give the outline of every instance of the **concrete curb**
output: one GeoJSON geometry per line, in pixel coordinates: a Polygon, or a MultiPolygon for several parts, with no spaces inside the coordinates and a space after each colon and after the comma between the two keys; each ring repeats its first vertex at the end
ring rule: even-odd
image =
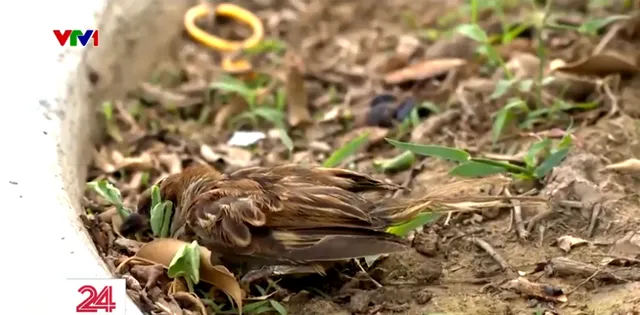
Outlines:
{"type": "MultiPolygon", "coordinates": [[[[38,70],[29,87],[16,87],[19,91],[8,91],[7,95],[24,100],[6,107],[6,114],[0,117],[0,135],[3,144],[12,154],[4,154],[10,161],[0,163],[0,184],[3,202],[9,211],[4,219],[6,226],[2,230],[6,251],[20,253],[19,262],[3,262],[4,267],[16,270],[8,272],[9,281],[19,288],[8,288],[15,293],[17,312],[31,314],[69,313],[72,308],[67,302],[76,292],[63,292],[65,278],[107,278],[112,277],[79,219],[80,201],[85,185],[86,169],[91,157],[93,135],[98,134],[96,108],[105,100],[121,99],[140,82],[147,79],[159,61],[172,53],[177,37],[181,36],[183,13],[195,3],[191,0],[181,1],[126,0],[90,1],[64,0],[51,5],[51,10],[67,6],[74,9],[49,11],[44,4],[37,9],[42,17],[38,25],[38,57],[23,56],[24,63],[38,70]],[[60,48],[52,33],[52,29],[96,29],[100,30],[99,47],[75,47],[68,49],[60,48]],[[33,93],[24,94],[24,88],[33,93]],[[97,15],[99,20],[97,27],[95,21],[97,15]]],[[[127,314],[142,314],[131,300],[127,299],[127,314]]]]}

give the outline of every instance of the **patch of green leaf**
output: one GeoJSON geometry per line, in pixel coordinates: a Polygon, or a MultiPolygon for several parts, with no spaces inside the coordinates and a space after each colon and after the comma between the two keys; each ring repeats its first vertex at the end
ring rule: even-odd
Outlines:
{"type": "Polygon", "coordinates": [[[494,144],[495,144],[508,124],[513,120],[516,110],[528,111],[528,107],[524,101],[519,99],[514,99],[506,105],[497,112],[493,125],[492,130],[492,140],[494,144]]]}
{"type": "Polygon", "coordinates": [[[260,118],[274,125],[279,130],[279,137],[281,141],[291,154],[294,148],[294,143],[287,131],[284,112],[286,105],[286,92],[282,89],[278,89],[273,97],[265,98],[270,100],[262,104],[258,104],[258,89],[263,85],[267,83],[267,79],[264,79],[265,82],[258,82],[248,83],[233,77],[226,76],[219,81],[214,82],[210,84],[210,88],[224,91],[228,93],[235,93],[243,98],[249,106],[249,110],[239,114],[231,120],[233,124],[245,119],[248,120],[256,127],[260,118]]]}
{"type": "Polygon", "coordinates": [[[351,140],[334,152],[327,158],[323,164],[324,167],[335,167],[339,165],[350,156],[354,154],[362,147],[368,142],[369,133],[364,133],[351,140]]]}
{"type": "Polygon", "coordinates": [[[419,214],[413,219],[407,222],[394,226],[388,227],[386,231],[389,233],[403,237],[407,236],[410,232],[429,223],[434,222],[442,215],[440,213],[426,212],[419,214]]]}
{"type": "Polygon", "coordinates": [[[286,43],[274,38],[268,38],[261,41],[254,46],[245,49],[244,51],[248,56],[252,56],[271,52],[277,54],[281,54],[285,51],[286,47],[286,43]]]}
{"type": "Polygon", "coordinates": [[[462,24],[457,27],[456,30],[459,33],[476,41],[480,43],[487,43],[489,40],[484,30],[477,24],[462,24]]]}
{"type": "Polygon", "coordinates": [[[159,186],[153,185],[151,189],[151,198],[150,223],[153,234],[157,237],[165,238],[169,236],[172,214],[173,208],[172,210],[173,205],[171,201],[167,201],[163,202],[161,198],[159,186]]]}
{"type": "Polygon", "coordinates": [[[87,183],[88,187],[93,190],[104,199],[108,202],[115,206],[119,215],[123,220],[127,218],[131,213],[131,211],[125,207],[122,198],[120,191],[114,186],[106,180],[101,180],[87,183]]]}
{"type": "Polygon", "coordinates": [[[410,151],[406,151],[390,159],[378,160],[373,162],[374,167],[380,172],[389,172],[400,171],[405,170],[409,168],[415,163],[416,159],[415,154],[410,151]]]}
{"type": "Polygon", "coordinates": [[[399,148],[410,151],[416,154],[435,157],[460,163],[457,166],[450,170],[449,174],[456,176],[469,177],[478,177],[492,175],[502,173],[508,173],[517,178],[530,179],[541,179],[554,167],[561,163],[568,153],[570,145],[570,136],[566,136],[560,143],[563,148],[552,148],[550,140],[544,140],[539,143],[535,144],[530,148],[525,156],[524,161],[525,166],[522,166],[508,162],[477,157],[473,157],[466,151],[454,148],[438,146],[407,143],[386,139],[390,143],[399,148]],[[538,164],[539,158],[542,158],[542,163],[538,164]],[[551,151],[551,155],[546,153],[551,151]]]}
{"type": "Polygon", "coordinates": [[[592,19],[586,21],[577,28],[579,32],[593,36],[597,36],[599,31],[604,27],[612,23],[620,20],[624,20],[630,17],[626,15],[613,15],[608,17],[592,19]]]}
{"type": "Polygon", "coordinates": [[[424,145],[409,143],[402,142],[386,138],[386,141],[390,143],[396,147],[405,150],[407,150],[419,155],[438,157],[444,159],[457,162],[465,162],[470,159],[470,155],[466,151],[454,148],[447,147],[443,146],[429,145],[424,145]]]}
{"type": "Polygon", "coordinates": [[[199,269],[200,267],[200,252],[198,243],[195,240],[191,243],[182,245],[178,251],[174,256],[169,266],[167,274],[172,278],[182,277],[185,279],[190,292],[194,292],[194,285],[199,283],[200,277],[199,269]]]}

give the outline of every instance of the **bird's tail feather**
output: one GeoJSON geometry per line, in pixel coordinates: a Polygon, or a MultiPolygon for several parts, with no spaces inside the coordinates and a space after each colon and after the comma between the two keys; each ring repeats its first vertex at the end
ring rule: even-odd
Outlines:
{"type": "Polygon", "coordinates": [[[488,193],[481,193],[465,194],[464,192],[470,189],[477,189],[482,186],[487,185],[501,185],[505,187],[510,180],[502,176],[489,178],[465,180],[445,185],[421,197],[390,199],[382,201],[379,206],[368,213],[373,217],[382,220],[388,224],[392,225],[402,223],[411,220],[420,213],[429,212],[456,212],[479,211],[498,207],[506,207],[511,205],[511,201],[516,200],[520,201],[522,205],[526,205],[548,203],[548,200],[540,197],[524,196],[492,195],[488,193]]]}

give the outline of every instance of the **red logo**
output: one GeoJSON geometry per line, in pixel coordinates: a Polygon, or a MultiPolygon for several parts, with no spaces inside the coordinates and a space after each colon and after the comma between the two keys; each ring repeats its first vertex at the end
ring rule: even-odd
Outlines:
{"type": "Polygon", "coordinates": [[[105,285],[99,293],[94,286],[90,285],[84,285],[77,290],[83,295],[88,292],[88,296],[81,302],[76,306],[76,313],[95,313],[99,310],[103,310],[108,313],[111,313],[116,308],[116,304],[113,300],[113,289],[111,285],[105,285]]]}

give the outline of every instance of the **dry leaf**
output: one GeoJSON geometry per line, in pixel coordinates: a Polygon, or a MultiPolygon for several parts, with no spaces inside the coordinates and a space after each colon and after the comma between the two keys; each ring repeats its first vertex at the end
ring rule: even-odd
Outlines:
{"type": "MultiPolygon", "coordinates": [[[[242,300],[245,294],[236,280],[233,274],[223,266],[212,265],[210,261],[211,251],[200,245],[200,274],[201,280],[206,282],[220,289],[234,299],[240,311],[242,308],[242,300]]],[[[168,268],[170,263],[180,247],[186,243],[176,239],[158,239],[146,244],[140,249],[135,256],[161,265],[165,268],[168,268]]]]}
{"type": "Polygon", "coordinates": [[[238,114],[243,112],[248,109],[248,105],[246,101],[241,97],[233,93],[228,100],[230,101],[217,111],[214,121],[215,131],[218,132],[222,130],[226,127],[228,121],[234,116],[238,114]]]}
{"type": "Polygon", "coordinates": [[[312,123],[311,115],[308,108],[308,96],[303,75],[302,62],[301,57],[291,52],[288,52],[286,57],[287,61],[286,92],[287,99],[288,117],[289,124],[294,127],[303,124],[312,123]]]}
{"type": "Polygon", "coordinates": [[[558,247],[566,252],[569,252],[574,246],[583,245],[581,244],[586,244],[590,243],[586,240],[568,235],[566,235],[559,237],[556,241],[558,247]]]}
{"type": "Polygon", "coordinates": [[[466,64],[466,60],[455,58],[444,58],[438,59],[428,60],[410,65],[402,69],[389,73],[385,75],[385,82],[388,84],[397,84],[409,81],[419,80],[423,80],[443,74],[462,65],[466,64]]]}
{"type": "Polygon", "coordinates": [[[470,59],[473,57],[477,47],[480,46],[478,42],[470,38],[460,34],[457,34],[450,38],[443,38],[430,45],[425,52],[425,58],[429,59],[450,58],[470,59]]]}
{"type": "Polygon", "coordinates": [[[106,147],[102,147],[99,151],[95,150],[93,151],[93,155],[94,165],[99,168],[99,169],[105,173],[109,174],[114,172],[117,170],[115,166],[111,163],[107,157],[106,147]]]}
{"type": "Polygon", "coordinates": [[[182,277],[178,277],[178,278],[173,279],[169,285],[168,294],[172,295],[179,292],[188,292],[188,288],[185,282],[182,277]]]}
{"type": "Polygon", "coordinates": [[[502,45],[498,47],[498,51],[501,56],[504,60],[508,60],[512,58],[514,54],[523,53],[527,53],[534,54],[535,52],[531,40],[524,38],[515,38],[514,40],[506,44],[502,45]]]}
{"type": "Polygon", "coordinates": [[[530,281],[523,277],[519,277],[508,282],[504,286],[505,288],[513,290],[523,295],[535,297],[557,302],[567,302],[568,300],[562,289],[552,286],[548,284],[536,283],[530,281]]]}
{"type": "Polygon", "coordinates": [[[342,147],[348,142],[366,133],[369,133],[368,142],[369,145],[375,144],[380,142],[389,134],[389,129],[380,127],[369,126],[365,127],[361,127],[353,130],[345,134],[338,139],[336,143],[337,147],[342,147]]]}
{"type": "Polygon", "coordinates": [[[144,288],[148,290],[149,289],[156,286],[159,279],[165,274],[162,266],[158,264],[153,265],[135,265],[131,267],[130,272],[137,280],[141,282],[145,282],[144,288]]]}
{"type": "Polygon", "coordinates": [[[506,65],[506,68],[513,74],[514,78],[518,80],[532,78],[536,77],[539,70],[540,64],[540,60],[537,56],[527,53],[514,53],[512,57],[506,65]]]}
{"type": "Polygon", "coordinates": [[[640,66],[638,65],[637,56],[630,56],[612,51],[606,51],[583,59],[576,62],[559,67],[555,70],[580,75],[586,75],[605,76],[613,74],[632,74],[640,72],[640,66]]]}
{"type": "Polygon", "coordinates": [[[558,72],[554,76],[552,81],[550,81],[544,88],[545,91],[557,96],[560,96],[566,99],[573,100],[582,100],[595,91],[597,87],[595,80],[590,80],[587,78],[580,77],[566,73],[558,72]]]}
{"type": "Polygon", "coordinates": [[[182,170],[182,162],[178,155],[175,153],[167,153],[165,154],[159,154],[158,158],[161,164],[165,166],[168,170],[170,175],[171,174],[176,174],[181,172],[182,170]]]}
{"type": "Polygon", "coordinates": [[[405,35],[401,35],[398,39],[398,43],[396,47],[396,54],[405,58],[408,58],[415,54],[418,49],[420,48],[421,44],[420,40],[416,37],[411,35],[405,35]]]}
{"type": "Polygon", "coordinates": [[[636,257],[640,255],[640,233],[632,231],[627,233],[624,237],[617,241],[614,246],[614,251],[621,256],[630,257],[636,257]]]}
{"type": "Polygon", "coordinates": [[[114,244],[123,248],[132,253],[137,253],[142,247],[145,243],[130,239],[126,238],[118,237],[114,242],[114,244]]]}
{"type": "Polygon", "coordinates": [[[205,315],[209,314],[208,313],[204,304],[203,303],[195,294],[187,292],[176,292],[171,295],[174,299],[182,301],[185,304],[191,304],[195,306],[200,314],[205,315]]]}
{"type": "Polygon", "coordinates": [[[632,171],[635,172],[640,171],[640,160],[633,158],[632,158],[622,162],[609,165],[605,167],[605,170],[628,171],[632,171]]]}
{"type": "Polygon", "coordinates": [[[149,83],[142,83],[138,91],[140,98],[150,102],[157,102],[166,108],[180,108],[192,106],[202,102],[202,97],[190,97],[176,92],[170,91],[159,86],[153,85],[149,83]]]}
{"type": "Polygon", "coordinates": [[[116,215],[114,215],[111,217],[111,221],[113,232],[117,235],[122,238],[124,238],[124,236],[123,236],[119,233],[121,225],[123,224],[123,220],[122,220],[121,216],[116,213],[116,215]]]}
{"type": "Polygon", "coordinates": [[[461,111],[456,109],[454,110],[449,110],[439,114],[430,116],[415,127],[410,136],[411,142],[418,143],[424,143],[426,139],[445,126],[450,124],[459,119],[461,115],[461,111]]]}

